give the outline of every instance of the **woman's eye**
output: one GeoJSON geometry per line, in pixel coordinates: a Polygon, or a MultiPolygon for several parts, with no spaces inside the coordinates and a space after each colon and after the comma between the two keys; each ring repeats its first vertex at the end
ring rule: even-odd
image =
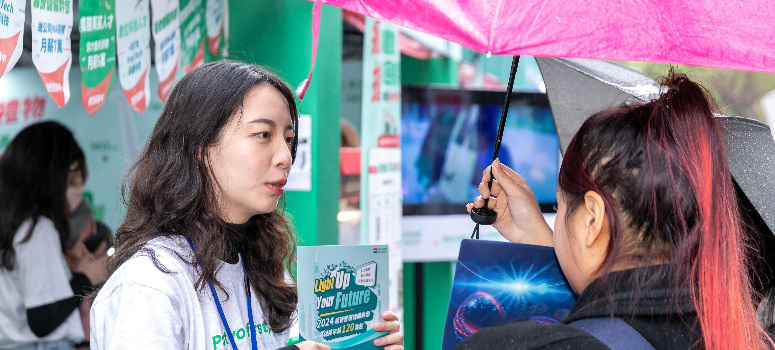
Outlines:
{"type": "Polygon", "coordinates": [[[271,137],[271,133],[269,132],[260,132],[253,135],[263,138],[269,138],[271,137]]]}
{"type": "Polygon", "coordinates": [[[294,138],[293,137],[289,137],[285,139],[285,142],[289,144],[291,144],[292,143],[294,138]]]}

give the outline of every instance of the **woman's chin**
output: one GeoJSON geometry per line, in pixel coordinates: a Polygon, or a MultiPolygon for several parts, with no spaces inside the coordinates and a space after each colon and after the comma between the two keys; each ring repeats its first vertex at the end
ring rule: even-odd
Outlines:
{"type": "Polygon", "coordinates": [[[279,200],[279,199],[272,201],[266,205],[261,206],[261,207],[256,209],[256,215],[268,214],[274,211],[278,208],[279,200]]]}

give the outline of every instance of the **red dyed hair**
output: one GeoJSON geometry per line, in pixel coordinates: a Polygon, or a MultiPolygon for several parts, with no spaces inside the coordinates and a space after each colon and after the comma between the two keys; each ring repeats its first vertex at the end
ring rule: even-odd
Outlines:
{"type": "MultiPolygon", "coordinates": [[[[657,100],[638,106],[621,106],[595,114],[585,122],[568,146],[559,175],[559,187],[571,213],[583,202],[583,195],[588,191],[597,192],[604,200],[612,236],[600,271],[607,273],[615,263],[627,260],[642,264],[673,263],[679,272],[675,290],[689,287],[702,332],[703,347],[707,349],[763,348],[761,330],[757,324],[752,298],[752,290],[747,271],[746,249],[734,186],[728,169],[721,132],[713,115],[716,105],[703,88],[683,75],[672,72],[661,82],[667,89],[657,100]]],[[[632,283],[646,283],[648,276],[640,276],[632,283]]]]}

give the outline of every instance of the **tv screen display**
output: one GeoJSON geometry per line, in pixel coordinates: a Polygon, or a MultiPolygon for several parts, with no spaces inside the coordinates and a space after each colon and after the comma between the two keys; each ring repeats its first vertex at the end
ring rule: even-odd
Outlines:
{"type": "MultiPolygon", "coordinates": [[[[484,169],[491,164],[501,111],[506,97],[506,92],[458,90],[410,87],[404,87],[402,95],[402,180],[404,204],[404,215],[427,215],[466,214],[464,204],[472,201],[478,194],[477,190],[484,169]]],[[[556,202],[556,190],[559,165],[559,142],[546,93],[513,93],[498,158],[526,179],[544,212],[551,212],[556,202]]]]}

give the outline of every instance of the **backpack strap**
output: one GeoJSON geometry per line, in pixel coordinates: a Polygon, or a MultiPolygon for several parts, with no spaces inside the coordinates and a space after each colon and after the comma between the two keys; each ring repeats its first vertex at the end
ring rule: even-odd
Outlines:
{"type": "Polygon", "coordinates": [[[620,318],[600,317],[596,318],[590,318],[582,319],[568,324],[575,328],[590,334],[613,350],[627,349],[636,350],[653,350],[655,349],[641,334],[620,318]]]}

